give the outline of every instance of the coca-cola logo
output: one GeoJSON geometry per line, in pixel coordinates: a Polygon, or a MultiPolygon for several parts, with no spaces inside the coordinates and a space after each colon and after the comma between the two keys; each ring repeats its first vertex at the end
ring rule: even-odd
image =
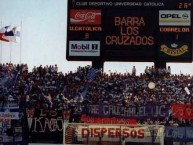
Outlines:
{"type": "Polygon", "coordinates": [[[70,19],[71,24],[88,24],[86,25],[91,24],[95,25],[97,24],[101,24],[101,11],[99,10],[71,10],[71,14],[70,19]]]}
{"type": "Polygon", "coordinates": [[[94,21],[95,19],[96,13],[92,12],[86,12],[88,13],[82,12],[77,12],[75,16],[75,19],[86,21],[86,20],[90,21],[94,21]]]}

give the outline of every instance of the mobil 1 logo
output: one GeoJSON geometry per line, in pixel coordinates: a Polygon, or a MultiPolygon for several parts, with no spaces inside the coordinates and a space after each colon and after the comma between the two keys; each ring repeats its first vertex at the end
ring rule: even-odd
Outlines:
{"type": "Polygon", "coordinates": [[[69,41],[69,56],[100,56],[100,41],[69,41]]]}
{"type": "Polygon", "coordinates": [[[99,45],[97,44],[91,44],[91,48],[92,50],[96,50],[96,52],[99,48],[98,49],[99,45]]]}

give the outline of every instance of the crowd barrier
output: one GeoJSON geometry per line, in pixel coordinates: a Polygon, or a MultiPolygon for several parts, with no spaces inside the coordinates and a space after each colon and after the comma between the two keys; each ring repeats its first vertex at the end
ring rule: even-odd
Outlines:
{"type": "MultiPolygon", "coordinates": [[[[193,145],[193,127],[177,127],[165,126],[165,132],[164,141],[167,142],[183,143],[185,142],[186,144],[193,145]]],[[[20,143],[7,142],[2,143],[1,141],[0,145],[10,145],[10,144],[11,143],[11,145],[25,145],[27,144],[23,142],[20,143]]],[[[27,145],[48,145],[45,143],[30,143],[27,145]]],[[[51,145],[63,145],[61,144],[48,144],[51,145]]],[[[41,140],[37,140],[37,142],[41,142],[41,140]]],[[[53,132],[52,132],[53,134],[55,133],[53,132]]]]}

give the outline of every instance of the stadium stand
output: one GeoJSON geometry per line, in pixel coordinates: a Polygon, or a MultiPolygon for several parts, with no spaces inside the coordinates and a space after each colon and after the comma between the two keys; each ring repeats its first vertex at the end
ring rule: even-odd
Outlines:
{"type": "MultiPolygon", "coordinates": [[[[181,74],[179,75],[171,73],[171,68],[160,68],[148,67],[144,68],[144,72],[139,75],[136,75],[136,68],[129,73],[112,73],[108,74],[99,70],[93,72],[93,70],[89,76],[89,71],[91,70],[91,66],[82,67],[78,67],[76,71],[74,72],[63,73],[58,71],[57,65],[43,66],[34,67],[32,71],[29,73],[27,64],[16,64],[8,63],[4,64],[0,64],[0,105],[3,109],[10,101],[13,103],[19,104],[20,108],[25,109],[43,109],[59,111],[60,110],[71,110],[69,122],[80,122],[81,115],[87,113],[88,109],[86,106],[91,105],[119,105],[127,107],[132,106],[148,105],[149,104],[154,105],[165,104],[171,106],[173,104],[181,104],[192,105],[193,79],[192,75],[187,75],[181,74]],[[151,82],[155,83],[155,88],[151,89],[147,86],[151,82]]],[[[137,124],[153,124],[169,126],[193,126],[193,121],[190,119],[180,119],[174,118],[170,115],[169,117],[156,118],[150,119],[152,118],[137,119],[137,124]]],[[[170,106],[170,112],[172,111],[170,106]]]]}
{"type": "Polygon", "coordinates": [[[58,110],[67,109],[71,106],[78,105],[79,107],[77,111],[81,111],[84,106],[84,103],[89,104],[118,104],[127,106],[151,104],[166,104],[170,105],[173,103],[192,104],[193,76],[181,74],[180,75],[172,74],[170,68],[165,69],[150,67],[146,67],[143,74],[142,72],[138,77],[135,73],[114,73],[108,74],[101,71],[98,71],[95,78],[91,83],[87,82],[87,76],[90,66],[82,67],[77,68],[77,72],[71,72],[64,74],[58,71],[57,65],[44,66],[34,67],[32,72],[28,72],[28,68],[27,64],[16,65],[9,63],[5,64],[0,64],[0,82],[1,98],[2,102],[1,105],[5,104],[7,99],[13,98],[21,103],[20,104],[27,108],[32,108],[34,107],[39,108],[56,109],[58,110]],[[148,88],[148,83],[153,81],[156,85],[155,91],[148,88]],[[190,94],[185,91],[184,87],[188,87],[190,94]]]}

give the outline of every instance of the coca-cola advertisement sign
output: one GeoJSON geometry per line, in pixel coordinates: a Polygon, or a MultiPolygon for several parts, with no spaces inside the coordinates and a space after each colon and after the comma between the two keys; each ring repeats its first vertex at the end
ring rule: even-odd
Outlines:
{"type": "Polygon", "coordinates": [[[70,10],[70,24],[79,25],[100,25],[101,23],[101,10],[79,10],[74,9],[70,10]]]}

